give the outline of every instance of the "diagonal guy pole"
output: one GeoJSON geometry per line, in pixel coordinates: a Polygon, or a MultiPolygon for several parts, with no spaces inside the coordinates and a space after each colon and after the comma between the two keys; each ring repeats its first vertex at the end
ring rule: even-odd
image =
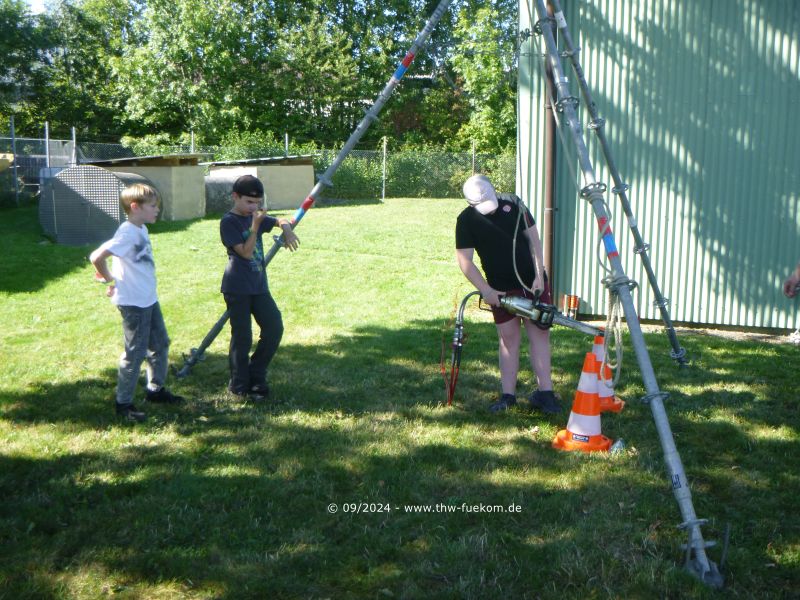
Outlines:
{"type": "Polygon", "coordinates": [[[599,227],[606,254],[612,269],[612,274],[605,284],[619,297],[630,333],[631,340],[647,394],[644,400],[649,403],[659,436],[672,489],[684,522],[678,526],[688,532],[688,543],[686,547],[686,568],[706,584],[713,587],[722,587],[723,579],[716,564],[709,560],[700,526],[706,522],[696,516],[683,465],[676,447],[664,406],[664,400],[668,395],[659,389],[630,291],[634,283],[625,274],[610,225],[604,197],[606,186],[597,179],[575,110],[577,99],[571,95],[555,41],[556,19],[549,17],[543,0],[535,0],[536,10],[539,19],[533,30],[544,39],[547,58],[552,66],[558,98],[556,108],[565,114],[573,142],[576,148],[584,185],[580,193],[591,205],[599,227]]]}
{"type": "MultiPolygon", "coordinates": [[[[447,10],[453,0],[441,0],[380,94],[340,151],[292,217],[292,228],[296,227],[326,187],[331,187],[333,175],[373,122],[411,64],[414,58],[427,41],[436,25],[447,10]]],[[[184,357],[184,365],[174,374],[180,378],[188,376],[193,366],[203,358],[204,353],[223,328],[229,317],[227,310],[214,325],[202,341],[200,346],[191,350],[189,355],[184,357]]],[[[284,244],[283,235],[280,235],[263,259],[265,268],[284,244]]]]}

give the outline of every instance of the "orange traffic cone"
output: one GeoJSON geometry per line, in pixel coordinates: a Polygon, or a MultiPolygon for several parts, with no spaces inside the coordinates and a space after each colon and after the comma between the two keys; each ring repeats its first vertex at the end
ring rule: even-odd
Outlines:
{"type": "Polygon", "coordinates": [[[625,405],[625,402],[615,394],[613,386],[613,376],[610,368],[606,364],[601,376],[600,368],[605,355],[604,340],[604,336],[595,336],[593,346],[593,354],[595,355],[598,365],[598,393],[600,400],[600,412],[613,412],[617,413],[621,412],[625,405]]]}
{"type": "Polygon", "coordinates": [[[601,451],[609,451],[612,441],[601,433],[600,405],[598,391],[598,364],[594,354],[590,351],[586,356],[574,400],[572,409],[566,429],[558,432],[552,443],[553,448],[569,451],[578,450],[586,452],[601,451]]]}

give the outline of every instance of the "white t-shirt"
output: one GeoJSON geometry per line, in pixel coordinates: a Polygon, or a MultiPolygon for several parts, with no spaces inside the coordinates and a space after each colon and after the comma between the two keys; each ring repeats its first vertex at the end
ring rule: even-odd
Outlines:
{"type": "Polygon", "coordinates": [[[137,226],[127,221],[120,225],[112,239],[102,244],[100,248],[113,254],[111,272],[116,282],[116,290],[111,300],[114,305],[148,307],[157,302],[155,266],[152,248],[146,225],[137,226]]]}

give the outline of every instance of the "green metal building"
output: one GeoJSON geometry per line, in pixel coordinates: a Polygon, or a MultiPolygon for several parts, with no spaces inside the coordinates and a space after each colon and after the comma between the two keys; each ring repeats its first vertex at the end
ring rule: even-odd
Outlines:
{"type": "MultiPolygon", "coordinates": [[[[563,12],[575,43],[581,48],[580,60],[622,178],[630,187],[628,195],[656,275],[675,322],[746,327],[793,328],[799,326],[797,301],[782,296],[782,282],[800,260],[800,133],[800,0],[708,0],[685,2],[670,0],[562,0],[563,12]]],[[[547,106],[541,36],[524,36],[538,20],[532,0],[520,0],[520,54],[518,149],[520,154],[517,192],[529,205],[553,249],[544,251],[550,258],[555,299],[566,293],[580,296],[582,314],[605,314],[604,272],[598,261],[598,230],[590,206],[577,195],[583,185],[568,135],[553,135],[554,159],[548,164],[547,106]],[[552,230],[547,230],[546,216],[552,214],[552,230]],[[549,187],[547,172],[555,173],[549,187]]],[[[660,319],[621,206],[609,190],[607,194],[615,234],[626,273],[640,284],[633,296],[641,318],[660,319]]],[[[587,127],[588,111],[580,110],[585,136],[599,180],[614,187],[594,135],[587,127]]],[[[561,59],[575,96],[581,96],[568,60],[561,59]]]]}

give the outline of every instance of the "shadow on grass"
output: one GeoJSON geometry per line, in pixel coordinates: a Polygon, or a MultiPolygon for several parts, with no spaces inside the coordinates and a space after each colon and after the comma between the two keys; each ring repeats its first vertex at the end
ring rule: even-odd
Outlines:
{"type": "Polygon", "coordinates": [[[57,279],[75,270],[85,267],[88,255],[92,249],[88,247],[69,247],[55,244],[45,238],[38,222],[38,207],[33,205],[3,211],[0,217],[0,251],[4,259],[0,262],[0,292],[15,293],[27,293],[39,290],[52,280],[57,279]]]}
{"type": "Polygon", "coordinates": [[[598,535],[629,539],[645,533],[646,526],[607,522],[598,532],[585,516],[611,507],[614,486],[623,486],[623,473],[604,476],[587,472],[575,488],[560,489],[544,482],[557,476],[566,459],[549,452],[535,463],[536,477],[529,477],[525,459],[534,451],[477,444],[466,446],[416,438],[399,419],[377,427],[342,416],[278,418],[247,407],[180,422],[181,433],[194,441],[179,448],[136,435],[112,452],[94,450],[38,459],[21,456],[0,458],[3,487],[9,491],[0,514],[9,544],[4,547],[3,579],[10,594],[56,595],[70,573],[98,572],[118,590],[136,586],[177,585],[178,591],[207,590],[218,598],[264,597],[373,596],[385,589],[414,597],[501,597],[505,590],[544,589],[558,576],[562,561],[588,576],[594,566],[575,562],[573,556],[587,540],[599,542],[598,535]],[[441,511],[436,506],[519,506],[519,512],[441,511]],[[379,506],[386,511],[352,514],[362,504],[379,506]],[[438,512],[421,513],[403,508],[408,505],[428,507],[438,512]],[[42,568],[18,568],[36,560],[42,568]],[[519,572],[526,565],[537,565],[535,572],[519,572]],[[380,452],[390,438],[402,439],[380,452]]]}
{"type": "MultiPolygon", "coordinates": [[[[440,322],[418,322],[402,330],[366,326],[317,346],[282,345],[271,373],[274,400],[262,407],[241,403],[224,394],[227,357],[212,352],[189,379],[170,383],[190,400],[182,407],[148,407],[150,421],[140,426],[120,426],[112,415],[114,372],[70,384],[39,385],[4,399],[2,415],[25,435],[41,436],[44,447],[66,445],[44,441],[59,430],[72,439],[69,455],[41,451],[0,455],[0,478],[5,500],[0,511],[4,543],[0,581],[12,597],[61,595],[70,577],[88,577],[95,585],[147,595],[161,585],[179,594],[210,594],[217,598],[406,596],[411,597],[551,597],[592,592],[602,562],[604,593],[634,596],[702,594],[695,583],[676,572],[679,515],[666,485],[660,448],[647,407],[633,401],[622,415],[604,418],[604,430],[623,435],[635,449],[615,460],[554,452],[549,446],[553,431],[564,424],[568,413],[545,419],[520,409],[495,417],[485,410],[487,396],[496,388],[494,326],[485,322],[471,325],[462,370],[461,404],[446,409],[439,361],[442,333],[440,322]],[[462,507],[520,505],[520,512],[469,512],[462,507]],[[353,513],[364,504],[386,512],[353,513]]],[[[688,375],[709,388],[667,408],[695,495],[698,515],[718,518],[705,531],[708,539],[720,539],[725,520],[734,522],[733,572],[774,560],[769,543],[790,547],[798,537],[797,526],[781,522],[797,496],[798,438],[761,438],[747,427],[780,428],[782,416],[771,395],[779,391],[766,381],[758,393],[729,391],[730,383],[745,384],[760,371],[738,372],[735,359],[688,375]],[[734,409],[737,423],[720,420],[712,411],[734,409]],[[740,549],[735,542],[744,535],[757,541],[740,549]],[[733,372],[730,379],[718,381],[716,369],[733,372]]],[[[587,337],[554,329],[554,362],[568,375],[562,396],[576,386],[587,337]]],[[[783,567],[739,576],[740,586],[767,585],[779,596],[799,582],[797,573],[783,567]]],[[[664,377],[668,386],[682,382],[678,372],[664,377]]],[[[742,353],[741,361],[772,361],[742,353]]]]}

